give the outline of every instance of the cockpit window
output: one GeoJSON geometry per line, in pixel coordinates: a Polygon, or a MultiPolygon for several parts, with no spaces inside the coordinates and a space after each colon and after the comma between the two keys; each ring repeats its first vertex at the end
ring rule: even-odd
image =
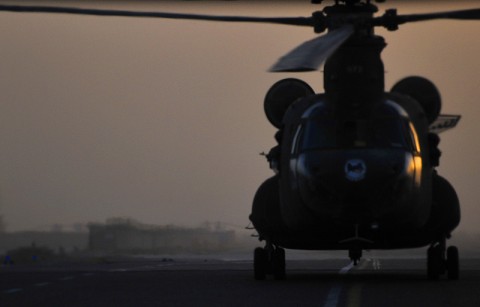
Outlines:
{"type": "Polygon", "coordinates": [[[325,119],[323,120],[310,120],[306,121],[305,126],[303,130],[303,136],[301,139],[301,149],[327,148],[336,147],[337,142],[336,142],[335,121],[330,119],[325,119]]]}
{"type": "Polygon", "coordinates": [[[408,148],[408,143],[407,124],[405,120],[399,119],[381,119],[377,121],[373,121],[372,126],[372,145],[380,147],[387,147],[408,148]]]}
{"type": "Polygon", "coordinates": [[[302,132],[302,137],[300,141],[300,149],[304,150],[315,149],[342,148],[361,148],[365,147],[386,148],[411,148],[409,140],[409,132],[407,120],[403,118],[381,118],[373,120],[335,120],[327,118],[316,117],[308,119],[304,122],[302,132]]]}

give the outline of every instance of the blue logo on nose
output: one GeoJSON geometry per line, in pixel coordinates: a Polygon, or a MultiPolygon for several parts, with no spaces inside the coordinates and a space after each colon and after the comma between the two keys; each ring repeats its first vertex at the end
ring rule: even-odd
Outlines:
{"type": "Polygon", "coordinates": [[[359,181],[363,179],[364,179],[367,169],[366,165],[364,161],[360,159],[351,159],[346,162],[344,170],[345,170],[346,178],[351,181],[359,181]]]}

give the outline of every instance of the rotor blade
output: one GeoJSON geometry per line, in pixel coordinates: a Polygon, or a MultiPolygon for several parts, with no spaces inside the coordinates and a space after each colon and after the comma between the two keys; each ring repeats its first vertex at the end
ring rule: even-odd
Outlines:
{"type": "Polygon", "coordinates": [[[345,25],[340,28],[331,31],[325,35],[306,42],[297,47],[281,58],[270,69],[271,72],[301,72],[317,70],[327,58],[343,44],[354,32],[354,27],[351,25],[345,25]]]}
{"type": "Polygon", "coordinates": [[[396,15],[396,11],[387,11],[387,13],[380,17],[374,18],[374,25],[381,25],[395,30],[395,27],[401,24],[410,22],[423,21],[438,19],[444,19],[467,20],[480,20],[480,8],[475,9],[469,9],[465,10],[451,11],[432,13],[420,14],[400,15],[396,15]]]}
{"type": "Polygon", "coordinates": [[[422,21],[426,20],[439,19],[449,19],[472,20],[480,20],[480,9],[467,9],[469,10],[450,11],[446,12],[442,12],[423,14],[402,15],[398,16],[402,22],[407,22],[422,21]]]}
{"type": "Polygon", "coordinates": [[[238,16],[222,16],[208,15],[186,14],[176,13],[154,12],[131,11],[121,10],[91,9],[87,9],[68,7],[30,6],[6,5],[0,5],[0,11],[38,13],[50,13],[71,14],[84,15],[107,16],[140,17],[155,18],[180,19],[214,21],[233,22],[244,22],[265,23],[291,25],[304,26],[313,26],[313,21],[312,17],[260,17],[238,16]]]}

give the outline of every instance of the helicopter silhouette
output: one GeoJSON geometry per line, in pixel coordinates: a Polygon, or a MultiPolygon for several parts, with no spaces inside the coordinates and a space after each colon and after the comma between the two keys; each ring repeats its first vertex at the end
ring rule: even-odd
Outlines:
{"type": "Polygon", "coordinates": [[[57,13],[116,16],[185,19],[215,21],[268,23],[312,27],[316,33],[329,32],[297,47],[280,59],[270,70],[274,72],[300,72],[316,70],[324,63],[324,93],[315,93],[309,85],[299,79],[289,78],[275,83],[266,94],[264,105],[266,115],[271,124],[278,129],[275,136],[278,143],[266,156],[274,175],[261,185],[254,197],[250,219],[265,245],[254,250],[254,278],[261,280],[272,274],[276,280],[285,278],[285,249],[322,250],[346,250],[355,265],[361,259],[363,250],[412,248],[427,246],[427,276],[434,280],[445,274],[450,279],[459,279],[459,254],[456,246],[447,246],[446,242],[460,222],[460,205],[454,187],[435,170],[440,162],[439,138],[438,133],[456,126],[460,119],[459,115],[441,115],[441,101],[439,91],[432,82],[423,77],[413,76],[402,79],[386,92],[384,82],[384,69],[380,54],[386,45],[383,38],[374,34],[374,27],[383,27],[391,31],[397,30],[401,24],[438,19],[480,20],[480,9],[421,14],[399,15],[393,8],[377,18],[373,16],[379,9],[368,0],[335,0],[334,4],[314,13],[309,17],[262,17],[220,16],[33,6],[0,5],[0,11],[57,13]]]}

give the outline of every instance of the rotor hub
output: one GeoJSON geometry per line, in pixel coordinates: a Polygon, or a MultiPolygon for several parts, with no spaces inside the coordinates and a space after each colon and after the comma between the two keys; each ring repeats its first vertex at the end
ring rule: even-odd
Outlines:
{"type": "MultiPolygon", "coordinates": [[[[325,7],[323,11],[324,17],[323,23],[328,30],[333,30],[347,24],[353,24],[357,30],[365,29],[367,33],[373,33],[373,25],[370,21],[378,10],[377,6],[369,3],[359,2],[351,5],[337,4],[331,6],[325,7]]],[[[315,32],[317,32],[318,21],[320,19],[314,15],[315,25],[315,32]]]]}

